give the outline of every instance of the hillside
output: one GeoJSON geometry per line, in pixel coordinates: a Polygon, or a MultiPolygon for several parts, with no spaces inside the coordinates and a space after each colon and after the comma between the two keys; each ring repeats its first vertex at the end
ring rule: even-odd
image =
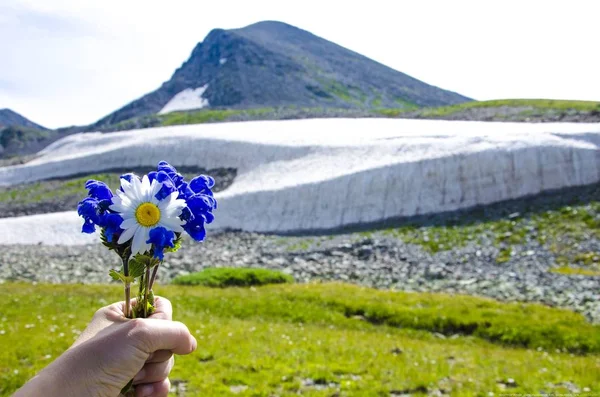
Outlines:
{"type": "Polygon", "coordinates": [[[41,149],[51,142],[52,138],[56,136],[55,132],[31,121],[10,109],[0,109],[0,157],[4,158],[22,154],[29,154],[41,149]]]}
{"type": "Polygon", "coordinates": [[[259,120],[278,120],[320,118],[403,118],[509,122],[600,122],[600,102],[584,101],[536,99],[506,99],[505,100],[473,101],[455,105],[436,107],[426,107],[417,109],[393,107],[389,108],[360,109],[293,107],[262,107],[249,109],[233,108],[209,108],[185,111],[176,111],[165,114],[155,114],[132,118],[113,124],[61,128],[55,131],[42,131],[20,127],[10,127],[0,138],[0,145],[10,142],[10,150],[0,151],[0,159],[11,158],[0,162],[0,166],[26,162],[26,157],[18,158],[13,156],[32,154],[45,147],[58,138],[79,132],[96,131],[110,132],[163,126],[259,120]]]}
{"type": "Polygon", "coordinates": [[[395,107],[389,108],[355,109],[292,107],[264,107],[248,109],[231,109],[225,108],[176,111],[165,114],[158,114],[132,118],[115,124],[100,126],[92,126],[72,132],[93,131],[117,131],[176,125],[198,124],[237,121],[302,119],[315,118],[400,118],[479,121],[512,122],[600,122],[600,102],[568,100],[530,99],[506,99],[502,100],[474,101],[455,105],[436,107],[425,107],[416,109],[395,107]]]}
{"type": "Polygon", "coordinates": [[[456,104],[469,101],[466,97],[427,84],[301,29],[280,22],[264,21],[239,29],[228,30],[214,29],[194,49],[189,59],[161,87],[100,120],[95,127],[118,123],[131,118],[178,110],[187,110],[204,107],[231,108],[280,107],[285,106],[366,109],[380,107],[393,107],[410,108],[456,104]]]}
{"type": "Polygon", "coordinates": [[[440,119],[451,120],[494,121],[529,122],[600,122],[600,102],[567,100],[533,99],[507,99],[503,100],[477,101],[454,105],[434,108],[426,108],[407,111],[403,109],[387,111],[391,117],[395,113],[400,116],[406,118],[440,119]]]}
{"type": "Polygon", "coordinates": [[[3,108],[5,109],[0,109],[0,129],[10,126],[17,127],[24,127],[32,129],[42,130],[46,130],[48,129],[31,121],[19,114],[7,108],[3,108]]]}

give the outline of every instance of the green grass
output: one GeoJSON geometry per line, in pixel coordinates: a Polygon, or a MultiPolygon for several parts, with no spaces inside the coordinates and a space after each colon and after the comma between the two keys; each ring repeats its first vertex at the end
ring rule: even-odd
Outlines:
{"type": "Polygon", "coordinates": [[[413,110],[419,108],[419,106],[412,102],[406,100],[402,98],[394,98],[396,99],[394,101],[403,109],[409,110],[413,110]]]}
{"type": "MultiPolygon", "coordinates": [[[[600,102],[534,99],[513,99],[482,101],[474,101],[456,105],[430,108],[422,108],[411,102],[401,98],[394,98],[397,107],[391,108],[381,108],[382,99],[379,94],[370,102],[374,109],[367,109],[368,95],[357,87],[347,86],[337,81],[323,78],[318,80],[321,89],[328,94],[350,104],[357,105],[362,111],[375,116],[389,117],[393,118],[410,111],[417,111],[416,116],[428,118],[439,118],[472,108],[499,107],[522,107],[529,108],[520,113],[521,117],[542,115],[546,111],[555,111],[563,113],[570,111],[593,112],[600,112],[600,102]]],[[[349,109],[335,108],[304,108],[299,114],[292,111],[297,110],[294,105],[280,108],[269,107],[246,109],[204,109],[169,113],[165,115],[154,115],[135,118],[123,121],[114,125],[102,127],[108,131],[163,126],[197,124],[242,120],[254,120],[279,119],[278,113],[285,112],[284,119],[297,117],[301,112],[303,118],[312,113],[312,117],[332,117],[333,115],[355,117],[349,109]]]]}
{"type": "MultiPolygon", "coordinates": [[[[600,112],[600,102],[588,101],[562,100],[534,99],[510,99],[468,102],[456,105],[424,108],[419,108],[413,104],[398,98],[396,101],[401,106],[398,108],[384,108],[374,109],[373,112],[385,117],[397,117],[410,111],[417,111],[416,116],[423,118],[441,118],[470,109],[481,108],[515,107],[526,108],[530,108],[519,113],[521,117],[530,116],[537,116],[542,115],[547,112],[553,112],[566,113],[570,111],[587,112],[600,112]]],[[[496,116],[500,119],[509,117],[501,115],[496,116]]]]}
{"type": "Polygon", "coordinates": [[[534,99],[505,99],[503,100],[475,101],[449,106],[423,109],[419,114],[424,117],[442,117],[465,110],[474,108],[507,107],[531,107],[538,110],[553,110],[564,111],[575,110],[585,112],[591,112],[595,111],[600,112],[600,102],[588,101],[562,100],[534,99]]]}
{"type": "MultiPolygon", "coordinates": [[[[539,393],[551,384],[555,394],[569,391],[559,385],[567,381],[597,393],[600,389],[600,329],[589,324],[579,314],[537,305],[505,304],[475,297],[385,292],[342,284],[287,284],[249,289],[243,288],[214,289],[198,287],[158,286],[157,293],[173,301],[175,319],[185,322],[198,340],[198,352],[178,358],[171,380],[187,382],[187,396],[228,396],[235,385],[248,387],[244,395],[263,396],[280,395],[332,396],[338,388],[341,396],[387,396],[393,391],[414,391],[420,395],[440,389],[450,394],[479,396],[503,392],[502,383],[514,378],[516,387],[510,389],[510,393],[539,393]],[[562,350],[589,350],[595,353],[575,356],[562,350]],[[318,384],[331,386],[320,389],[309,384],[318,384]]],[[[7,396],[66,349],[85,326],[97,308],[122,298],[119,286],[0,284],[0,383],[0,396],[7,396]]]]}
{"type": "Polygon", "coordinates": [[[161,118],[161,125],[166,126],[173,125],[196,124],[219,121],[223,121],[235,114],[242,113],[238,110],[210,110],[206,110],[191,112],[175,112],[169,113],[161,118]]]}
{"type": "Polygon", "coordinates": [[[270,284],[293,283],[294,281],[293,277],[276,270],[264,269],[242,268],[209,268],[199,272],[176,277],[172,282],[177,285],[197,285],[211,287],[225,287],[238,286],[242,287],[255,286],[261,286],[270,284]]]}
{"type": "MultiPolygon", "coordinates": [[[[0,187],[0,204],[17,205],[37,204],[47,202],[73,202],[71,208],[76,210],[76,203],[80,200],[87,196],[88,192],[85,188],[85,182],[90,179],[106,182],[113,191],[120,186],[120,176],[124,173],[120,172],[107,172],[63,179],[40,181],[32,183],[8,187],[0,187]]],[[[190,178],[196,175],[184,173],[185,178],[190,178]]]]}
{"type": "Polygon", "coordinates": [[[380,109],[375,109],[374,112],[382,116],[391,118],[399,116],[401,114],[406,112],[410,110],[409,108],[378,108],[380,109]]]}
{"type": "Polygon", "coordinates": [[[486,219],[485,216],[469,221],[459,220],[437,225],[428,226],[410,225],[383,230],[382,234],[399,238],[406,242],[420,245],[429,252],[437,252],[463,246],[470,242],[478,244],[482,238],[491,239],[495,245],[502,249],[496,261],[505,262],[510,259],[511,247],[517,244],[525,243],[528,238],[533,238],[550,248],[553,252],[563,259],[564,264],[575,263],[589,264],[598,262],[600,253],[580,252],[574,243],[585,240],[591,237],[600,238],[600,200],[564,206],[539,212],[533,210],[515,214],[513,218],[507,217],[500,219],[486,219]]]}
{"type": "Polygon", "coordinates": [[[30,143],[44,140],[54,134],[54,131],[41,130],[19,126],[10,126],[8,127],[0,126],[0,146],[6,148],[10,146],[14,149],[22,148],[24,146],[28,143],[30,143]]]}
{"type": "Polygon", "coordinates": [[[575,268],[567,266],[562,266],[551,269],[551,272],[556,273],[567,275],[573,275],[594,276],[600,276],[600,270],[587,269],[581,268],[575,268]]]}
{"type": "Polygon", "coordinates": [[[226,121],[235,116],[245,115],[246,116],[253,119],[258,119],[267,114],[275,111],[275,108],[255,108],[253,109],[204,109],[196,111],[186,112],[172,112],[160,117],[160,125],[165,126],[174,125],[197,124],[226,121]]]}
{"type": "Polygon", "coordinates": [[[597,264],[600,260],[600,253],[598,252],[583,252],[575,255],[574,260],[574,261],[588,266],[597,264]]]}
{"type": "Polygon", "coordinates": [[[55,200],[75,196],[83,198],[88,195],[84,185],[88,179],[95,179],[103,181],[113,188],[118,187],[120,173],[101,173],[91,175],[63,180],[56,180],[51,183],[43,181],[7,188],[0,188],[0,202],[5,203],[15,202],[20,204],[37,203],[47,200],[55,200]]]}

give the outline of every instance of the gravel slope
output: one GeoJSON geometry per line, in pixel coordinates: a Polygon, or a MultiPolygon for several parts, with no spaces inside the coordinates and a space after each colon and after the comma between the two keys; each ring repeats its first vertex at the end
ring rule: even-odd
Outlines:
{"type": "MultiPolygon", "coordinates": [[[[241,232],[226,232],[212,235],[202,244],[186,242],[180,251],[168,256],[159,273],[160,282],[165,283],[178,275],[201,270],[206,267],[260,267],[283,270],[302,282],[314,280],[337,280],[362,284],[379,288],[392,288],[410,291],[439,291],[487,296],[502,300],[534,301],[575,310],[584,314],[591,320],[600,323],[600,277],[556,274],[549,271],[556,263],[556,257],[550,250],[533,241],[513,247],[515,254],[511,260],[500,264],[495,261],[499,250],[491,243],[480,245],[470,244],[464,247],[432,254],[427,252],[417,245],[413,245],[376,233],[370,238],[355,234],[307,238],[270,236],[241,232]]],[[[58,283],[70,282],[101,283],[109,281],[108,270],[120,265],[116,255],[97,244],[80,246],[3,246],[0,252],[0,280],[21,280],[58,283]]],[[[593,239],[584,243],[586,249],[600,251],[600,241],[593,239]]]]}

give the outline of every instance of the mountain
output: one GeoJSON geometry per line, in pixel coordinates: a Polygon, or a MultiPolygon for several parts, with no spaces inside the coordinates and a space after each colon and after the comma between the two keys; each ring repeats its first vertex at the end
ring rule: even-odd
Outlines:
{"type": "Polygon", "coordinates": [[[9,109],[0,109],[0,158],[10,157],[16,155],[33,153],[45,147],[57,134],[53,131],[31,121],[19,114],[9,109]]]}
{"type": "Polygon", "coordinates": [[[97,122],[95,126],[112,125],[131,118],[178,110],[198,109],[204,107],[221,108],[289,107],[362,108],[442,106],[466,102],[470,99],[455,93],[432,86],[299,28],[281,22],[264,21],[239,29],[226,30],[214,29],[194,48],[190,57],[160,88],[132,102],[97,122]]]}
{"type": "Polygon", "coordinates": [[[48,129],[31,121],[19,114],[7,108],[3,108],[5,109],[0,109],[0,129],[11,126],[16,127],[23,127],[35,129],[40,130],[46,130],[48,129]]]}

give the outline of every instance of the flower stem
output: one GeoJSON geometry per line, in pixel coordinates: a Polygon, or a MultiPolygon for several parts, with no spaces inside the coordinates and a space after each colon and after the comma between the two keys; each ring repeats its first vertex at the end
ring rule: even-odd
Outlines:
{"type": "Polygon", "coordinates": [[[150,281],[150,267],[146,265],[146,271],[145,280],[146,286],[144,296],[144,318],[148,318],[148,297],[150,281]]]}
{"type": "Polygon", "coordinates": [[[152,275],[150,280],[149,289],[150,290],[152,290],[157,274],[158,268],[160,264],[160,262],[158,262],[153,269],[152,275]]]}
{"type": "MultiPolygon", "coordinates": [[[[125,286],[125,300],[124,315],[126,318],[130,318],[130,283],[126,281],[125,286]]],[[[128,262],[128,258],[123,257],[123,271],[125,276],[128,277],[129,275],[128,262]]]]}

